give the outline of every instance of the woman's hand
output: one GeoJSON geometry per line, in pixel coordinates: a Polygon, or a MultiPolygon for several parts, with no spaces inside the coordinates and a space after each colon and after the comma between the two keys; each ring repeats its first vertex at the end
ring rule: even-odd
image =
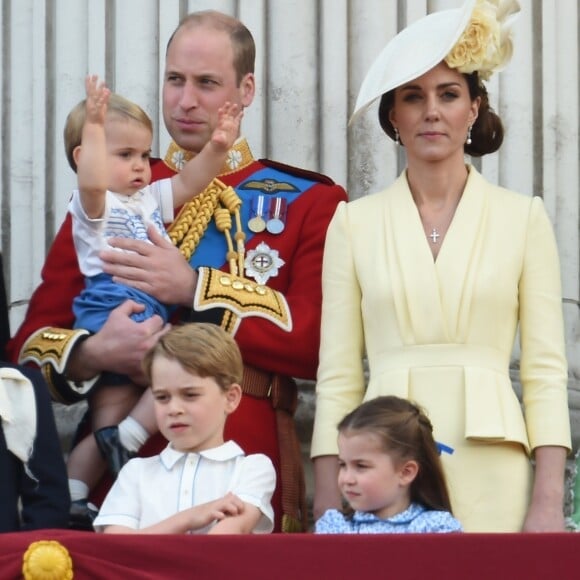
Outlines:
{"type": "Polygon", "coordinates": [[[565,531],[565,526],[563,512],[563,508],[561,502],[544,503],[542,502],[532,502],[528,510],[524,523],[522,532],[561,532],[565,531]]]}
{"type": "Polygon", "coordinates": [[[535,449],[535,465],[534,483],[531,502],[524,523],[522,531],[527,532],[561,532],[565,530],[563,510],[564,478],[566,455],[567,451],[564,447],[550,446],[543,446],[535,449]]]}
{"type": "Polygon", "coordinates": [[[341,509],[342,505],[342,497],[338,485],[338,463],[337,456],[332,455],[316,457],[313,464],[314,468],[315,488],[313,507],[313,514],[315,520],[319,519],[328,509],[341,509]]]}

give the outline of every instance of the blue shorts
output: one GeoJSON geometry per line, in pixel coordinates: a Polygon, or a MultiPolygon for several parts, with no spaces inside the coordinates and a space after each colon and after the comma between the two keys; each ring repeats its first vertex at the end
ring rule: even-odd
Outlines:
{"type": "Polygon", "coordinates": [[[138,322],[146,320],[157,314],[166,322],[168,321],[172,308],[164,305],[151,296],[139,290],[113,281],[110,275],[104,274],[99,275],[85,279],[85,288],[73,302],[73,312],[75,316],[74,328],[81,328],[93,333],[99,331],[106,322],[111,311],[129,299],[145,306],[145,311],[133,314],[131,318],[138,322]]]}

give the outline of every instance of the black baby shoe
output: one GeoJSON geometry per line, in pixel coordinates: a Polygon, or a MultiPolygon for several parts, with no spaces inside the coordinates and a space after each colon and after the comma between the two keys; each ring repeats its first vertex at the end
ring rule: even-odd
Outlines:
{"type": "Polygon", "coordinates": [[[115,479],[118,475],[122,467],[132,458],[136,456],[136,453],[130,451],[123,446],[120,440],[118,426],[108,426],[95,431],[94,435],[100,451],[107,463],[110,472],[115,479]]]}
{"type": "Polygon", "coordinates": [[[76,500],[71,502],[69,513],[69,520],[68,525],[69,529],[81,531],[93,531],[93,523],[98,513],[98,511],[95,506],[86,499],[79,500],[76,500]]]}

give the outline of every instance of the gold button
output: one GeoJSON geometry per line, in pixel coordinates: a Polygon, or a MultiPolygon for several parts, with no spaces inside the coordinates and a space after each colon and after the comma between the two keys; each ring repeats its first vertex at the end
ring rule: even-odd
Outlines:
{"type": "Polygon", "coordinates": [[[47,340],[57,341],[64,340],[67,336],[68,335],[60,333],[44,332],[42,335],[43,338],[47,340]]]}

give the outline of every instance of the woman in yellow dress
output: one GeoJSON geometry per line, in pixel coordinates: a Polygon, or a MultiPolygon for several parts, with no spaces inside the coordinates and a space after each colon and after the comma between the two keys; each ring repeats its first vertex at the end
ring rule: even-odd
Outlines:
{"type": "Polygon", "coordinates": [[[336,483],[337,468],[336,423],[362,401],[386,394],[409,398],[428,410],[436,439],[454,452],[442,454],[454,512],[466,531],[563,531],[564,460],[570,447],[567,382],[558,255],[552,228],[540,198],[526,196],[492,185],[464,160],[464,154],[479,156],[498,150],[504,136],[501,121],[490,107],[484,81],[508,62],[512,51],[509,28],[520,7],[515,0],[469,0],[462,8],[433,13],[409,26],[390,41],[370,69],[359,93],[354,116],[380,97],[379,120],[384,131],[406,150],[407,168],[387,190],[339,206],[328,231],[324,258],[322,336],[312,451],[315,474],[315,516],[341,504],[336,483]],[[509,377],[510,357],[518,328],[520,333],[523,412],[509,377]],[[366,354],[371,378],[366,387],[362,360],[366,354]]]}

